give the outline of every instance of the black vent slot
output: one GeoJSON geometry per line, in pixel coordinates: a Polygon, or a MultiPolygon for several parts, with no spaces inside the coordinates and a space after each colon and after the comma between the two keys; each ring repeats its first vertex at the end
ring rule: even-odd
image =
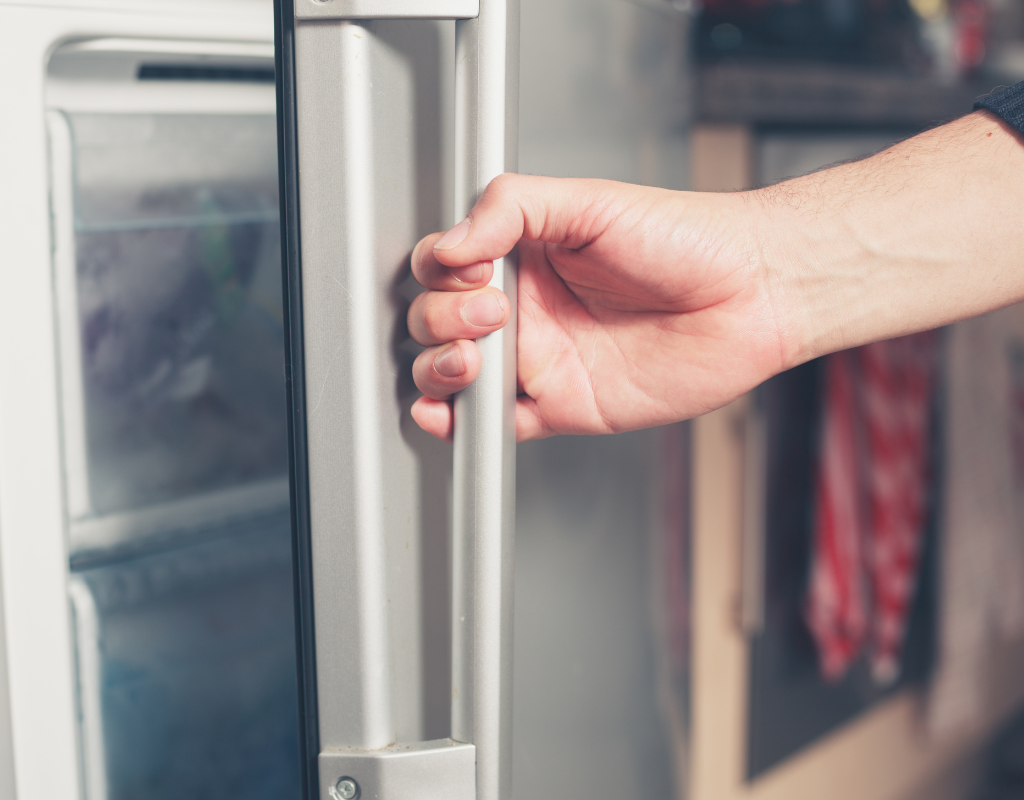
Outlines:
{"type": "Polygon", "coordinates": [[[224,82],[271,84],[275,82],[275,72],[273,66],[261,67],[250,67],[215,65],[176,64],[143,64],[138,67],[137,80],[164,81],[224,82]]]}

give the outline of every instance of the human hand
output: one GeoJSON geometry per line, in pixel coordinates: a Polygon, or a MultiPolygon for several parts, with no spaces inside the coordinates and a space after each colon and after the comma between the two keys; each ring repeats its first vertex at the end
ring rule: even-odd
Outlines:
{"type": "Polygon", "coordinates": [[[413,416],[425,430],[443,439],[452,437],[451,395],[471,383],[480,369],[480,352],[472,340],[506,324],[511,306],[498,290],[486,287],[495,260],[519,245],[517,435],[520,441],[560,433],[610,433],[686,419],[720,407],[779,371],[832,351],[944,325],[1024,300],[1024,227],[1019,220],[1024,202],[1024,138],[988,112],[977,112],[907,140],[863,161],[845,164],[755,192],[716,194],[677,192],[612,182],[503,175],[491,183],[467,219],[447,233],[424,237],[412,255],[413,274],[427,289],[410,307],[408,320],[411,337],[429,348],[414,361],[414,380],[425,396],[413,405],[413,416]]]}
{"type": "Polygon", "coordinates": [[[454,425],[450,396],[470,384],[480,371],[481,355],[473,339],[498,329],[508,322],[510,303],[499,290],[488,286],[495,260],[519,245],[517,438],[521,441],[560,433],[611,433],[686,419],[720,407],[792,363],[796,353],[791,328],[763,254],[760,199],[753,194],[695,194],[603,181],[505,175],[492,182],[466,219],[448,233],[425,236],[411,257],[413,274],[426,289],[410,306],[407,325],[414,340],[429,347],[414,361],[413,376],[424,396],[413,405],[412,415],[425,431],[449,439],[454,425]]]}

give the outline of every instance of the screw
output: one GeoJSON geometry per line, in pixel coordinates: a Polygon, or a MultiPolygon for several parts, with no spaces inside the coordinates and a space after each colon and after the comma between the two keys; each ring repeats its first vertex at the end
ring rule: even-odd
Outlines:
{"type": "Polygon", "coordinates": [[[334,800],[356,800],[359,796],[360,792],[358,783],[354,779],[347,777],[341,777],[332,788],[331,793],[334,800]]]}

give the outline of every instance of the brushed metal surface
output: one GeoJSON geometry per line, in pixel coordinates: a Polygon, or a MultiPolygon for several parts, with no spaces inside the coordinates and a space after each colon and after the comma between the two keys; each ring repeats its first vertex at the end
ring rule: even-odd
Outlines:
{"type": "Polygon", "coordinates": [[[296,19],[447,19],[474,18],[479,12],[480,0],[296,0],[294,6],[296,19]]]}
{"type": "MultiPolygon", "coordinates": [[[[402,693],[425,662],[394,655],[409,641],[423,638],[417,597],[396,603],[395,593],[415,564],[402,562],[400,528],[423,523],[415,500],[416,474],[437,462],[414,464],[395,391],[407,367],[395,363],[393,345],[400,312],[393,299],[429,200],[417,180],[425,131],[414,124],[418,109],[431,100],[423,95],[422,66],[398,32],[441,23],[319,20],[296,24],[296,51],[303,288],[316,648],[322,759],[338,750],[372,751],[415,738],[417,727],[404,720],[416,692],[402,693]]],[[[515,308],[512,323],[503,331],[480,340],[485,365],[475,385],[458,397],[453,511],[451,717],[453,739],[474,744],[477,798],[509,798],[511,781],[512,562],[515,480],[515,308]]],[[[455,68],[455,186],[457,216],[464,215],[493,176],[515,169],[517,152],[518,4],[485,0],[479,18],[456,23],[455,68]]],[[[496,264],[494,284],[515,300],[515,258],[513,253],[496,264]]]]}
{"type": "Polygon", "coordinates": [[[306,351],[312,540],[321,736],[322,746],[384,747],[396,740],[391,703],[391,650],[383,512],[384,498],[378,332],[380,307],[375,265],[373,143],[370,77],[371,32],[356,24],[338,23],[298,28],[296,42],[303,292],[306,351]]]}
{"type": "Polygon", "coordinates": [[[409,253],[419,237],[448,223],[443,205],[443,77],[451,83],[451,35],[446,44],[443,23],[428,21],[382,21],[362,23],[327,20],[296,25],[297,120],[300,181],[302,264],[315,642],[321,748],[379,749],[398,741],[415,741],[447,735],[447,726],[430,719],[431,702],[444,715],[449,685],[447,625],[428,637],[423,630],[440,627],[429,618],[437,606],[448,617],[447,551],[449,450],[417,429],[406,411],[415,394],[409,374],[412,352],[404,345],[409,253]]]}
{"type": "MultiPolygon", "coordinates": [[[[475,383],[456,397],[455,405],[453,540],[453,645],[452,738],[477,745],[477,800],[506,800],[511,794],[513,579],[515,484],[516,310],[516,264],[514,252],[496,262],[491,284],[503,290],[512,304],[511,321],[503,330],[478,339],[484,362],[475,383]]],[[[479,18],[456,22],[456,217],[463,217],[492,179],[518,167],[518,106],[519,0],[482,0],[479,18]]]]}

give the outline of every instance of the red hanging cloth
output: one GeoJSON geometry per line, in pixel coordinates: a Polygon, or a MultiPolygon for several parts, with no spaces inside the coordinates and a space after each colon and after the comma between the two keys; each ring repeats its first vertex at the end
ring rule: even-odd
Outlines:
{"type": "Polygon", "coordinates": [[[806,617],[818,648],[821,673],[828,680],[839,680],[866,646],[873,676],[881,684],[897,679],[909,612],[915,589],[927,509],[927,494],[930,481],[930,431],[933,393],[937,374],[938,333],[933,331],[881,342],[829,356],[826,361],[825,392],[817,483],[816,515],[806,617]]]}

